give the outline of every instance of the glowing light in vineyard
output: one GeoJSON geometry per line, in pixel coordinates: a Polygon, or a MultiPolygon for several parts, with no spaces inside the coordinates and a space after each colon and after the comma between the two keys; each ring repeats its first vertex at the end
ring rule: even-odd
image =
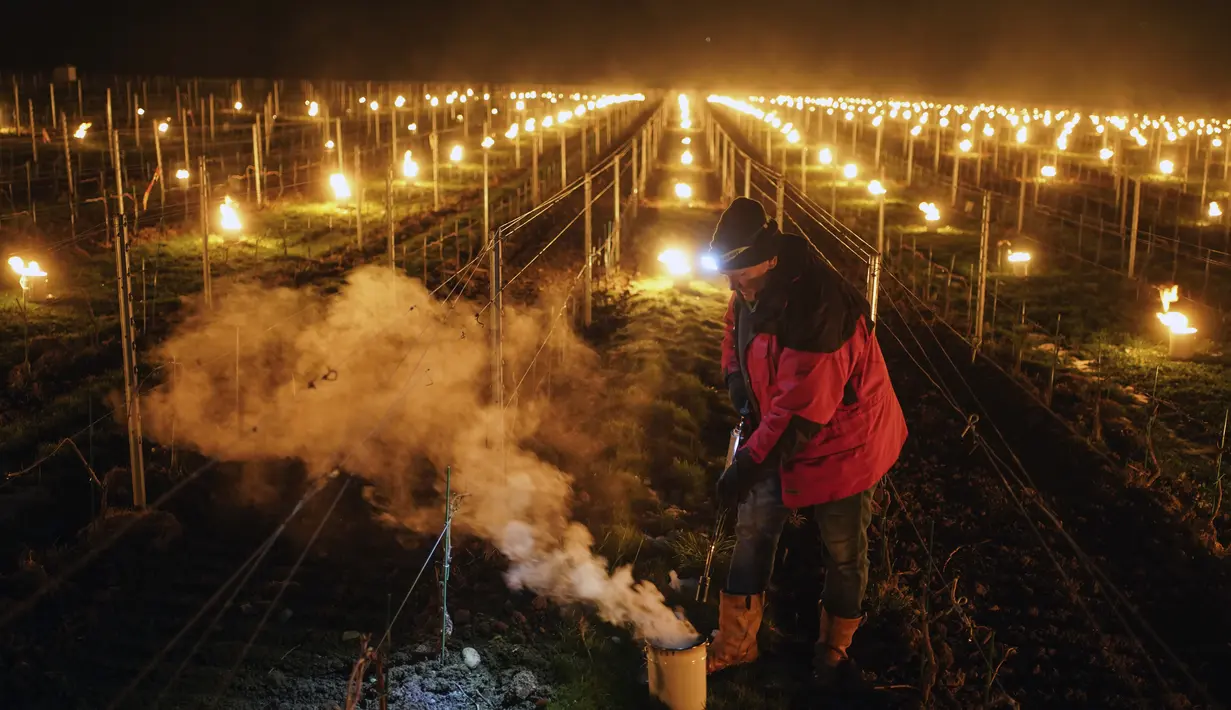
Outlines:
{"type": "Polygon", "coordinates": [[[969,152],[973,145],[970,139],[963,139],[959,144],[959,149],[963,152],[969,152]]]}
{"type": "Polygon", "coordinates": [[[405,104],[406,100],[404,96],[399,95],[395,98],[394,105],[397,108],[402,108],[405,104]]]}
{"type": "Polygon", "coordinates": [[[46,277],[47,273],[40,267],[37,261],[26,262],[18,256],[13,256],[8,261],[9,266],[19,277],[19,284],[24,292],[30,288],[28,280],[30,278],[46,277]]]}
{"type": "Polygon", "coordinates": [[[74,137],[80,140],[85,140],[88,130],[93,124],[90,122],[84,122],[79,125],[74,133],[74,137]]]}
{"type": "Polygon", "coordinates": [[[1159,319],[1169,330],[1172,334],[1190,334],[1198,332],[1196,328],[1189,326],[1189,322],[1187,318],[1183,313],[1176,311],[1170,311],[1156,314],[1159,319]]]}
{"type": "Polygon", "coordinates": [[[674,185],[674,192],[677,198],[684,199],[690,199],[693,195],[691,186],[686,183],[679,182],[674,185]]]}
{"type": "Polygon", "coordinates": [[[1219,218],[1222,214],[1222,210],[1218,202],[1214,201],[1211,201],[1208,206],[1207,214],[1211,218],[1219,218]]]}
{"type": "Polygon", "coordinates": [[[223,202],[220,206],[220,228],[227,231],[239,231],[243,227],[233,202],[229,196],[225,196],[223,202]]]}
{"type": "Polygon", "coordinates": [[[1017,129],[1016,133],[1015,138],[1018,143],[1026,143],[1028,139],[1028,134],[1027,129],[1024,125],[1017,129]]]}
{"type": "Polygon", "coordinates": [[[494,139],[490,136],[486,136],[481,143],[482,148],[486,149],[490,149],[495,143],[494,139]]]}
{"type": "Polygon", "coordinates": [[[1158,166],[1160,172],[1166,175],[1169,175],[1173,173],[1175,167],[1173,161],[1166,159],[1160,161],[1158,166]]]}
{"type": "Polygon", "coordinates": [[[419,167],[416,161],[413,160],[412,155],[412,151],[408,150],[404,153],[402,165],[402,173],[405,178],[417,178],[419,171],[419,167]]]}
{"type": "Polygon", "coordinates": [[[160,133],[165,133],[168,131],[169,125],[166,121],[163,121],[158,124],[157,128],[160,133]]]}
{"type": "Polygon", "coordinates": [[[1010,251],[1006,259],[1011,263],[1026,263],[1031,261],[1031,255],[1027,252],[1020,252],[1010,251]]]}
{"type": "Polygon", "coordinates": [[[334,149],[335,145],[334,141],[332,140],[327,140],[325,144],[325,149],[330,150],[334,149]]]}
{"type": "Polygon", "coordinates": [[[1041,175],[1048,178],[1055,177],[1057,173],[1057,168],[1053,165],[1045,165],[1040,168],[1041,175]]]}
{"type": "Polygon", "coordinates": [[[868,185],[868,192],[875,196],[881,196],[886,193],[886,189],[879,180],[872,180],[868,185]]]}
{"type": "Polygon", "coordinates": [[[818,153],[818,160],[821,165],[829,165],[833,163],[833,156],[832,151],[828,148],[822,148],[818,153]]]}
{"type": "Polygon", "coordinates": [[[1109,148],[1104,148],[1100,150],[1099,155],[1100,159],[1104,161],[1110,160],[1115,154],[1114,151],[1109,148]]]}
{"type": "Polygon", "coordinates": [[[236,101],[234,104],[234,109],[238,111],[243,109],[243,105],[242,101],[236,101]]]}
{"type": "Polygon", "coordinates": [[[846,179],[854,179],[858,173],[857,165],[853,163],[844,164],[843,170],[843,174],[846,179]]]}
{"type": "Polygon", "coordinates": [[[336,200],[342,200],[349,199],[352,195],[348,182],[342,173],[333,173],[329,179],[329,183],[334,193],[336,200]]]}
{"type": "Polygon", "coordinates": [[[686,150],[681,154],[680,160],[683,165],[691,165],[693,162],[693,157],[690,151],[686,150]]]}
{"type": "Polygon", "coordinates": [[[309,103],[308,114],[311,117],[316,117],[319,112],[319,107],[317,102],[314,101],[309,103]]]}
{"type": "Polygon", "coordinates": [[[918,207],[920,211],[924,213],[925,221],[930,222],[938,221],[940,218],[940,214],[938,208],[934,203],[926,202],[921,202],[918,207]]]}
{"type": "Polygon", "coordinates": [[[175,177],[180,180],[187,180],[190,176],[189,171],[185,169],[181,168],[176,171],[175,177]]]}
{"type": "Polygon", "coordinates": [[[461,145],[457,144],[452,147],[450,153],[450,160],[453,162],[460,162],[463,158],[463,150],[461,145]]]}
{"type": "Polygon", "coordinates": [[[659,255],[658,260],[665,265],[669,273],[674,276],[683,276],[688,274],[691,270],[691,266],[687,255],[679,249],[667,249],[659,255]]]}

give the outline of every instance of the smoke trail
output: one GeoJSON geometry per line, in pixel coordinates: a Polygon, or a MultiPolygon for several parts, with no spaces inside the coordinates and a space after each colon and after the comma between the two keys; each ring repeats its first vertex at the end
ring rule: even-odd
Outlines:
{"type": "MultiPolygon", "coordinates": [[[[328,299],[300,290],[238,287],[211,312],[191,315],[160,348],[160,359],[179,363],[170,385],[148,394],[142,404],[151,436],[167,442],[172,434],[207,455],[230,460],[301,459],[311,471],[325,473],[337,467],[372,480],[396,522],[422,532],[438,530],[443,518],[439,503],[419,504],[414,497],[426,486],[440,490],[439,472],[452,465],[454,488],[463,499],[455,523],[459,529],[491,541],[510,559],[506,579],[512,588],[528,588],[562,601],[591,602],[606,621],[631,626],[638,635],[665,645],[687,645],[696,635],[691,626],[675,617],[654,584],[634,581],[627,567],[608,574],[606,561],[594,554],[589,530],[571,519],[572,478],[530,449],[553,404],[529,399],[502,415],[488,400],[490,360],[486,329],[471,303],[442,304],[419,283],[375,266],[349,273],[347,284],[328,299]],[[498,446],[500,431],[515,420],[503,451],[498,446]]],[[[509,370],[518,378],[542,343],[554,313],[506,308],[504,351],[509,370]]],[[[577,378],[595,359],[579,341],[567,342],[575,372],[555,363],[555,378],[577,378]]],[[[579,436],[577,444],[591,454],[596,443],[579,436]]],[[[579,396],[594,396],[594,388],[574,387],[579,396]]],[[[563,327],[554,336],[560,343],[572,335],[563,327]]]]}

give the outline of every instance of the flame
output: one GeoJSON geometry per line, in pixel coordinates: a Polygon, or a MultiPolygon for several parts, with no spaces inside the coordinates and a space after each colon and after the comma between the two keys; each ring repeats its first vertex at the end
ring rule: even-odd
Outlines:
{"type": "Polygon", "coordinates": [[[481,143],[481,145],[484,149],[488,149],[492,147],[495,143],[494,139],[490,136],[486,136],[481,143]]]}
{"type": "Polygon", "coordinates": [[[1157,287],[1159,291],[1163,310],[1164,312],[1168,312],[1171,304],[1178,301],[1178,285],[1172,285],[1168,287],[1164,286],[1157,287]]]}
{"type": "Polygon", "coordinates": [[[335,146],[335,142],[331,139],[326,141],[325,146],[326,150],[332,150],[335,146]]]}
{"type": "Polygon", "coordinates": [[[80,140],[86,139],[88,129],[92,126],[92,122],[84,122],[79,125],[74,133],[74,137],[80,140]]]}
{"type": "Polygon", "coordinates": [[[458,162],[462,160],[463,156],[463,150],[461,145],[457,144],[452,147],[450,153],[450,160],[454,162],[458,162]]]}
{"type": "Polygon", "coordinates": [[[691,143],[691,137],[687,137],[682,138],[681,143],[684,145],[690,145],[691,143]]]}
{"type": "Polygon", "coordinates": [[[1040,172],[1042,176],[1050,178],[1055,177],[1057,173],[1057,168],[1053,165],[1045,165],[1040,168],[1040,172]]]}
{"type": "Polygon", "coordinates": [[[959,144],[959,149],[963,152],[969,152],[973,145],[970,139],[963,139],[959,144]]]}
{"type": "Polygon", "coordinates": [[[1186,316],[1178,311],[1170,311],[1156,314],[1159,320],[1174,334],[1191,334],[1197,332],[1196,328],[1190,327],[1186,316]]]}
{"type": "Polygon", "coordinates": [[[38,277],[46,277],[47,273],[40,267],[37,261],[24,262],[19,256],[13,256],[7,261],[14,272],[18,274],[20,286],[24,292],[30,288],[28,279],[38,277]]]}
{"type": "Polygon", "coordinates": [[[317,102],[313,101],[309,103],[308,114],[311,117],[316,117],[319,112],[319,106],[317,102]]]}
{"type": "Polygon", "coordinates": [[[1026,263],[1032,260],[1029,252],[1018,252],[1010,251],[1006,259],[1011,263],[1026,263]]]}
{"type": "Polygon", "coordinates": [[[242,110],[243,106],[243,105],[242,101],[236,101],[234,104],[234,109],[238,111],[238,110],[242,110]]]}
{"type": "Polygon", "coordinates": [[[1222,210],[1219,204],[1215,201],[1211,201],[1208,206],[1208,216],[1211,218],[1216,218],[1222,216],[1222,210]]]}
{"type": "Polygon", "coordinates": [[[166,133],[170,125],[165,121],[163,121],[158,124],[157,128],[160,133],[166,133]]]}
{"type": "Polygon", "coordinates": [[[691,165],[693,162],[693,157],[690,151],[686,150],[681,154],[680,160],[683,165],[691,165]]]}
{"type": "Polygon", "coordinates": [[[350,198],[352,194],[345,176],[341,173],[335,173],[330,176],[329,181],[330,185],[334,192],[336,200],[344,200],[350,198]]]}
{"type": "Polygon", "coordinates": [[[403,175],[407,178],[416,178],[419,171],[418,163],[412,159],[412,151],[408,150],[404,154],[402,168],[403,175]]]}
{"type": "Polygon", "coordinates": [[[828,148],[822,148],[818,153],[818,161],[824,165],[830,165],[833,161],[833,156],[832,151],[828,148]]]}
{"type": "Polygon", "coordinates": [[[868,192],[875,196],[880,196],[886,194],[886,189],[879,180],[872,180],[868,185],[868,192]]]}
{"type": "Polygon", "coordinates": [[[1165,159],[1160,162],[1158,167],[1161,173],[1168,175],[1172,174],[1174,170],[1174,162],[1170,160],[1165,159]]]}
{"type": "Polygon", "coordinates": [[[181,168],[176,171],[175,177],[181,180],[185,180],[189,178],[189,174],[188,170],[181,168]]]}
{"type": "Polygon", "coordinates": [[[242,227],[238,214],[230,197],[226,196],[220,207],[221,220],[219,225],[221,229],[229,231],[239,231],[242,227]]]}
{"type": "Polygon", "coordinates": [[[938,209],[934,203],[926,202],[921,202],[918,207],[920,211],[924,213],[925,217],[925,221],[931,222],[940,220],[940,214],[938,209]]]}
{"type": "Polygon", "coordinates": [[[405,104],[406,99],[403,95],[399,95],[395,97],[394,106],[397,108],[402,108],[405,104]]]}
{"type": "Polygon", "coordinates": [[[846,179],[854,179],[858,173],[857,165],[853,163],[849,163],[843,166],[843,174],[846,179]]]}
{"type": "Polygon", "coordinates": [[[679,182],[674,185],[674,191],[676,196],[681,199],[688,199],[692,197],[692,187],[686,183],[679,182]]]}
{"type": "Polygon", "coordinates": [[[1112,158],[1115,154],[1113,150],[1109,148],[1102,148],[1099,153],[1100,159],[1106,161],[1112,158]]]}
{"type": "Polygon", "coordinates": [[[518,134],[520,129],[519,124],[514,123],[509,126],[508,131],[504,134],[506,138],[512,139],[516,138],[518,134]]]}
{"type": "Polygon", "coordinates": [[[669,249],[664,251],[659,255],[658,260],[665,265],[669,273],[674,276],[683,276],[688,274],[691,270],[691,266],[688,258],[686,254],[680,250],[676,249],[669,249]]]}

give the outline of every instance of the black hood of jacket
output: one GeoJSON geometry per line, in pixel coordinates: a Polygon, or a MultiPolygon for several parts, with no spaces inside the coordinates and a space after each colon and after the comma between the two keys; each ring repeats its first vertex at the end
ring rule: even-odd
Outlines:
{"type": "Polygon", "coordinates": [[[832,267],[822,259],[818,251],[801,235],[783,233],[778,236],[778,265],[771,271],[769,281],[757,300],[756,310],[750,312],[756,332],[775,333],[784,347],[811,352],[834,352],[854,335],[860,315],[866,318],[871,326],[870,306],[866,299],[832,267]]]}

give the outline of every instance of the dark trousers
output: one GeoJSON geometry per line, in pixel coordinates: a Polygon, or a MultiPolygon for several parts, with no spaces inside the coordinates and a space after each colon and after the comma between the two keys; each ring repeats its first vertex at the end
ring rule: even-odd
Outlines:
{"type": "MultiPolygon", "coordinates": [[[[813,507],[826,553],[826,576],[821,598],[825,609],[834,616],[853,618],[861,616],[869,569],[867,530],[871,520],[873,487],[860,493],[813,507]]],[[[736,541],[727,582],[726,593],[745,595],[759,594],[767,589],[781,532],[789,512],[782,502],[779,476],[773,475],[756,485],[738,509],[736,528],[736,541]]]]}

